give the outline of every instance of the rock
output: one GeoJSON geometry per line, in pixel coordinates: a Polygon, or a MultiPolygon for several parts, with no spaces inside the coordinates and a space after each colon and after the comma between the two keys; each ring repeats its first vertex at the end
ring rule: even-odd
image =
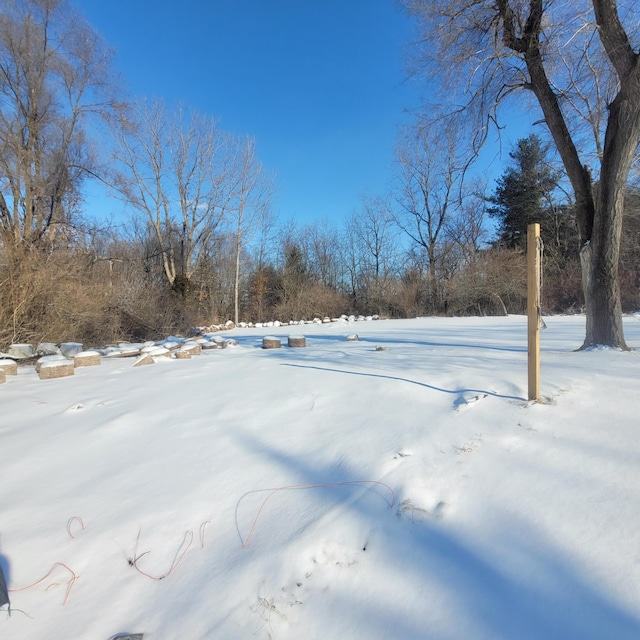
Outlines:
{"type": "Polygon", "coordinates": [[[46,365],[50,363],[68,363],[68,360],[61,354],[43,356],[36,362],[35,369],[38,374],[42,366],[46,365]]]}
{"type": "Polygon", "coordinates": [[[83,346],[81,343],[73,342],[66,342],[60,344],[60,351],[64,357],[68,359],[72,359],[79,353],[83,350],[83,346]]]}
{"type": "Polygon", "coordinates": [[[306,347],[306,336],[288,336],[288,346],[295,348],[301,348],[306,347]]]}
{"type": "Polygon", "coordinates": [[[281,347],[281,343],[280,339],[272,336],[263,337],[262,349],[272,349],[281,347]]]}
{"type": "Polygon", "coordinates": [[[7,375],[17,375],[17,368],[18,370],[17,364],[14,360],[8,359],[0,359],[0,371],[2,371],[7,375]]]}
{"type": "Polygon", "coordinates": [[[187,342],[182,345],[175,353],[176,358],[183,359],[187,359],[193,356],[201,355],[202,349],[201,344],[194,342],[187,342]]]}
{"type": "Polygon", "coordinates": [[[110,348],[104,349],[100,352],[106,357],[112,358],[129,357],[136,357],[140,355],[141,349],[132,345],[132,346],[126,347],[110,348]]]}
{"type": "Polygon", "coordinates": [[[7,354],[18,359],[24,359],[33,357],[35,355],[35,351],[33,345],[27,344],[11,344],[7,354]]]}
{"type": "MultiPolygon", "coordinates": [[[[67,360],[61,360],[51,360],[40,363],[40,367],[38,369],[38,374],[41,379],[51,379],[65,377],[74,375],[74,363],[67,360]]],[[[52,358],[56,358],[56,356],[49,356],[52,358]]]]}
{"type": "Polygon", "coordinates": [[[162,346],[157,346],[155,345],[153,346],[144,347],[141,351],[141,355],[149,355],[153,357],[170,357],[171,353],[170,350],[162,346]]]}
{"type": "Polygon", "coordinates": [[[38,344],[36,350],[36,354],[40,356],[51,355],[55,355],[60,353],[60,348],[54,343],[44,342],[38,344]]]}
{"type": "Polygon", "coordinates": [[[148,365],[155,364],[153,356],[148,353],[145,353],[140,356],[133,364],[132,366],[135,367],[148,365]]]}
{"type": "Polygon", "coordinates": [[[79,353],[74,356],[74,366],[77,367],[95,366],[101,364],[101,356],[97,351],[89,350],[87,351],[83,351],[79,353]]]}

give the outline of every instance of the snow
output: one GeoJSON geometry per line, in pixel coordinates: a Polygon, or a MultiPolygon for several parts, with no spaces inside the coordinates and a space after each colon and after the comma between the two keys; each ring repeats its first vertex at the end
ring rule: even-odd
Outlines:
{"type": "MultiPolygon", "coordinates": [[[[576,353],[584,332],[584,317],[548,317],[542,337],[541,403],[527,403],[526,317],[425,319],[357,323],[359,341],[346,341],[353,328],[349,323],[305,324],[306,348],[261,349],[264,335],[286,338],[291,327],[237,328],[223,334],[238,343],[185,360],[158,357],[154,366],[133,368],[133,358],[103,358],[101,366],[78,368],[72,378],[39,380],[32,367],[23,367],[0,387],[0,560],[10,591],[12,614],[0,616],[2,640],[37,640],[62,637],[107,639],[119,633],[144,633],[145,640],[225,638],[415,640],[536,639],[622,640],[640,637],[640,436],[638,431],[640,354],[607,349],[576,353]]],[[[640,347],[640,316],[625,317],[627,342],[640,347]]]]}

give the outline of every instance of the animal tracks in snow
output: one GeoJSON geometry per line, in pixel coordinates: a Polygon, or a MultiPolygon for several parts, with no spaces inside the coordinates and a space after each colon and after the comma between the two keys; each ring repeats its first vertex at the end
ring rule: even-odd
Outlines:
{"type": "Polygon", "coordinates": [[[324,540],[302,554],[302,560],[297,569],[279,590],[269,589],[265,580],[261,583],[257,596],[250,608],[251,612],[260,617],[260,627],[252,634],[256,637],[276,638],[279,630],[295,621],[296,610],[314,598],[331,589],[331,585],[335,583],[336,573],[352,570],[357,563],[362,552],[349,549],[346,544],[324,540]]]}
{"type": "Polygon", "coordinates": [[[431,511],[416,505],[409,499],[405,499],[400,504],[396,512],[397,516],[402,519],[407,519],[413,523],[425,521],[432,518],[438,519],[442,518],[447,507],[447,503],[443,501],[439,501],[431,511]]]}

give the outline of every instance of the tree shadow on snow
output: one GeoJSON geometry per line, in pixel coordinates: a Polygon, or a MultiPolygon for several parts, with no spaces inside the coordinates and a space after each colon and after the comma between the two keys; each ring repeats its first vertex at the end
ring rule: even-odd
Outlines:
{"type": "MultiPolygon", "coordinates": [[[[468,349],[507,352],[514,353],[527,353],[527,346],[511,346],[493,345],[485,343],[478,343],[477,331],[469,336],[469,342],[458,341],[450,342],[443,340],[439,341],[407,339],[382,335],[379,337],[367,335],[358,340],[359,343],[370,344],[376,345],[381,344],[387,345],[392,344],[414,346],[421,346],[433,348],[454,349],[468,349]]],[[[309,338],[310,341],[325,340],[345,342],[345,336],[314,335],[309,338]]],[[[452,331],[452,337],[460,338],[459,334],[452,331]]],[[[526,343],[526,333],[524,337],[526,343]]]]}
{"type": "Polygon", "coordinates": [[[283,366],[316,370],[335,373],[392,380],[416,385],[427,388],[434,391],[459,396],[462,394],[475,394],[489,396],[507,400],[527,402],[524,397],[501,394],[488,390],[465,388],[451,389],[447,389],[426,383],[402,377],[376,373],[366,372],[351,371],[340,369],[310,365],[302,365],[298,364],[284,363],[283,366]]]}
{"type": "Polygon", "coordinates": [[[10,565],[8,557],[0,552],[0,607],[7,606],[8,610],[9,603],[8,587],[11,578],[10,573],[10,565]]]}
{"type": "MultiPolygon", "coordinates": [[[[330,512],[338,506],[356,519],[352,527],[365,543],[352,551],[361,553],[361,564],[374,574],[365,594],[337,581],[325,595],[330,612],[329,618],[318,620],[318,628],[308,628],[309,634],[322,630],[326,638],[351,627],[370,640],[436,640],[471,638],[476,640],[597,640],[608,638],[635,640],[640,637],[640,620],[624,610],[581,573],[575,562],[570,559],[528,521],[522,523],[511,513],[493,514],[495,536],[489,549],[475,548],[439,520],[429,519],[413,522],[400,516],[382,500],[366,499],[364,491],[349,496],[331,495],[319,511],[301,509],[299,503],[293,506],[297,511],[287,513],[282,504],[267,507],[280,512],[270,514],[272,522],[281,523],[290,540],[303,533],[313,535],[313,526],[323,520],[322,508],[330,512]],[[407,601],[399,605],[398,594],[390,594],[389,589],[398,584],[407,586],[407,601]]],[[[308,462],[307,458],[274,447],[264,438],[236,430],[233,435],[240,445],[283,470],[292,484],[335,483],[366,479],[339,456],[335,462],[308,462]]],[[[321,528],[323,541],[330,541],[332,517],[321,528]]],[[[251,545],[270,544],[258,535],[251,545]]],[[[310,494],[304,500],[314,502],[318,496],[310,494]]],[[[247,539],[238,529],[240,541],[247,539]]]]}

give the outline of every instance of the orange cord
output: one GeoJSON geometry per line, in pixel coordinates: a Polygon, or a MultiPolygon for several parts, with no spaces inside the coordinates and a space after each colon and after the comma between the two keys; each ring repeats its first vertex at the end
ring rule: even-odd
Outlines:
{"type": "Polygon", "coordinates": [[[168,572],[159,576],[153,576],[140,569],[137,565],[137,560],[131,561],[131,565],[142,575],[156,581],[162,580],[172,574],[185,556],[192,544],[194,535],[192,531],[187,531],[176,553],[176,556],[168,572]],[[181,550],[184,546],[188,538],[188,541],[184,550],[180,553],[181,550]]]}
{"type": "MultiPolygon", "coordinates": [[[[63,606],[67,603],[72,587],[79,578],[79,576],[64,563],[55,563],[48,573],[43,578],[32,584],[21,588],[8,589],[9,592],[15,592],[24,591],[34,587],[42,583],[54,572],[57,567],[62,567],[68,571],[73,577],[66,583],[67,587],[66,593],[63,602],[63,606]]],[[[48,591],[49,589],[59,585],[60,584],[55,582],[48,585],[44,591],[48,591]]]]}
{"type": "Polygon", "coordinates": [[[77,520],[80,524],[82,530],[84,530],[85,526],[83,521],[81,517],[77,516],[73,516],[68,520],[67,525],[67,531],[69,535],[74,540],[74,536],[71,531],[71,526],[73,522],[77,520]]]}
{"type": "Polygon", "coordinates": [[[200,534],[201,548],[204,548],[205,534],[205,530],[208,525],[212,522],[208,520],[203,522],[200,527],[200,534]]]}
{"type": "MultiPolygon", "coordinates": [[[[288,490],[327,487],[333,487],[357,484],[374,484],[383,486],[390,492],[391,498],[391,502],[387,502],[391,509],[395,503],[395,495],[392,489],[384,483],[378,481],[366,480],[361,480],[357,481],[348,481],[336,483],[300,484],[280,487],[272,490],[262,503],[254,519],[248,535],[242,543],[242,548],[246,547],[251,539],[258,520],[266,504],[273,496],[281,491],[288,490]]],[[[262,491],[269,491],[267,489],[262,491]]]]}

